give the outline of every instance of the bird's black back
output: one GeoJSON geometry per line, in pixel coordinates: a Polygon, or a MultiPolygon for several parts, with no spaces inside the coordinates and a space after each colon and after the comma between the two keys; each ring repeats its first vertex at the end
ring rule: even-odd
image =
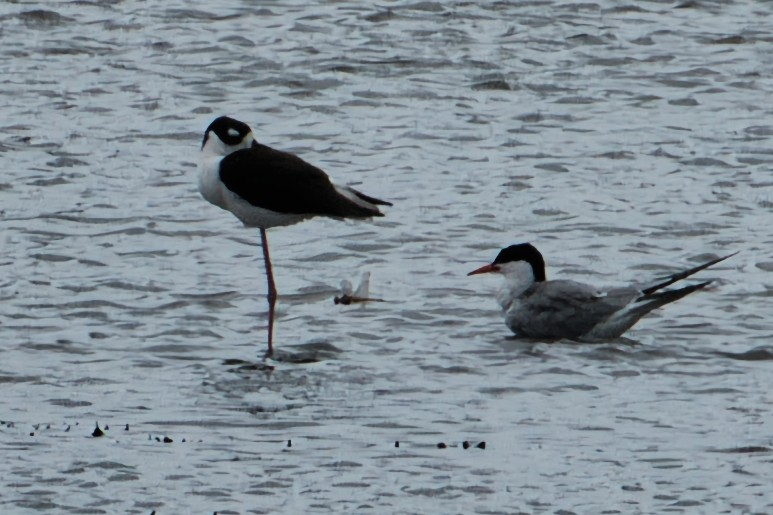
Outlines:
{"type": "Polygon", "coordinates": [[[378,210],[360,205],[340,194],[323,171],[292,154],[273,149],[255,142],[252,147],[234,152],[223,158],[220,165],[220,178],[227,188],[254,206],[286,214],[306,214],[339,217],[360,217],[383,216],[378,210]]]}

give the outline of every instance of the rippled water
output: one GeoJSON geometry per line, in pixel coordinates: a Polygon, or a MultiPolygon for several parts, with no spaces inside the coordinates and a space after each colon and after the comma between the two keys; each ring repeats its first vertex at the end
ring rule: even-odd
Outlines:
{"type": "Polygon", "coordinates": [[[765,2],[383,2],[375,6],[352,2],[127,2],[0,3],[2,95],[0,206],[0,332],[3,338],[0,502],[5,513],[324,513],[763,513],[771,511],[771,334],[773,152],[771,123],[773,15],[765,2]],[[338,179],[395,203],[385,218],[359,224],[317,220],[269,232],[280,298],[276,345],[285,353],[271,373],[259,365],[265,338],[265,285],[257,231],[243,229],[235,218],[203,201],[196,190],[196,163],[202,130],[220,113],[251,123],[261,142],[300,154],[338,179]],[[510,243],[529,240],[546,254],[550,275],[612,285],[659,276],[716,255],[742,252],[707,274],[717,285],[645,318],[624,341],[596,346],[529,344],[511,339],[492,296],[496,281],[464,275],[510,243]],[[345,307],[332,303],[342,279],[356,280],[364,270],[371,272],[371,294],[389,302],[345,307]],[[107,437],[91,438],[97,420],[107,437]]]}

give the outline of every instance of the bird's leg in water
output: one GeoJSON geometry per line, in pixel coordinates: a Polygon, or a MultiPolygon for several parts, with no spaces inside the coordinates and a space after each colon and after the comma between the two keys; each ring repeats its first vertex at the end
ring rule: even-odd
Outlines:
{"type": "Polygon", "coordinates": [[[277,297],[277,293],[274,281],[270,258],[268,244],[266,229],[261,228],[260,231],[268,285],[268,291],[267,298],[269,306],[268,335],[268,349],[264,357],[273,357],[273,333],[274,313],[275,305],[277,297]]]}

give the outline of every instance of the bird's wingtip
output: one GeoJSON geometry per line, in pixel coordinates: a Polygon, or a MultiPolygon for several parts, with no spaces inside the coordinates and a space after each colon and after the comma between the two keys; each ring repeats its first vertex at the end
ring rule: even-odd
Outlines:
{"type": "Polygon", "coordinates": [[[391,206],[394,205],[390,202],[379,199],[363,193],[351,187],[346,187],[348,190],[361,200],[362,200],[372,205],[378,205],[391,206]]]}
{"type": "Polygon", "coordinates": [[[721,258],[719,258],[719,261],[725,260],[738,254],[742,251],[740,250],[738,250],[721,258]]]}

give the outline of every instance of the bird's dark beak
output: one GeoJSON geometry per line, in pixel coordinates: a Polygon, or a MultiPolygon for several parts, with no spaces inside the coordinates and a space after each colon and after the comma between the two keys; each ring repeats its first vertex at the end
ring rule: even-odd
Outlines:
{"type": "Polygon", "coordinates": [[[501,269],[493,263],[481,267],[467,274],[468,276],[486,273],[497,272],[501,269]]]}

